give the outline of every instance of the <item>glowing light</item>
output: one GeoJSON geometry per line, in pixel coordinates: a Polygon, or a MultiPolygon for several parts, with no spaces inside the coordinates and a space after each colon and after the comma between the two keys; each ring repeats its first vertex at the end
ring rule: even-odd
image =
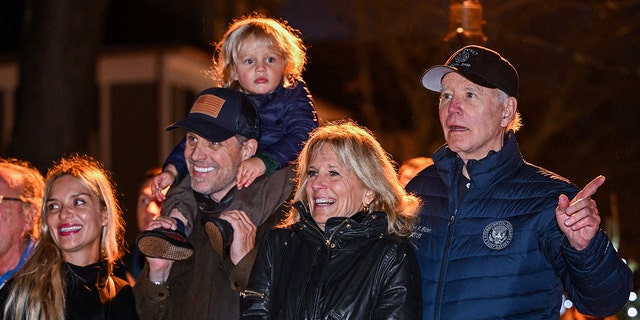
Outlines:
{"type": "Polygon", "coordinates": [[[638,314],[638,312],[636,308],[634,307],[630,307],[627,311],[627,315],[630,317],[636,317],[638,314]]]}
{"type": "Polygon", "coordinates": [[[571,300],[568,299],[564,301],[564,306],[567,310],[568,309],[573,307],[573,304],[571,300]]]}
{"type": "Polygon", "coordinates": [[[638,297],[638,295],[634,292],[630,292],[629,299],[629,301],[636,301],[638,297]]]}

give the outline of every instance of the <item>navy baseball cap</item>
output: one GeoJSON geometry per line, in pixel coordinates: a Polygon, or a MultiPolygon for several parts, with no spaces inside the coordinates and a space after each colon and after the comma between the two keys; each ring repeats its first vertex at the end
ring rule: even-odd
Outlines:
{"type": "Polygon", "coordinates": [[[228,88],[210,88],[200,92],[191,105],[190,111],[186,118],[173,124],[166,128],[167,131],[178,128],[182,128],[195,133],[213,142],[218,142],[226,140],[237,134],[247,138],[259,140],[261,133],[258,113],[252,102],[242,93],[234,89],[228,88]]]}
{"type": "Polygon", "coordinates": [[[496,88],[501,90],[510,96],[518,98],[518,75],[516,69],[504,58],[497,52],[481,46],[473,45],[468,45],[457,51],[448,59],[444,65],[440,65],[429,68],[423,75],[421,81],[423,86],[428,89],[437,92],[441,92],[441,81],[444,76],[451,72],[456,72],[475,84],[490,88],[496,88]]]}

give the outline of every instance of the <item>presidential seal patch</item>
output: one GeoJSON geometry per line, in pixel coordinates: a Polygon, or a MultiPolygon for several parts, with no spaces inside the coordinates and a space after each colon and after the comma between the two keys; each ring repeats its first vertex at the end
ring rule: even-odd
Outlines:
{"type": "Polygon", "coordinates": [[[491,249],[497,250],[501,250],[508,246],[512,240],[513,236],[513,227],[510,222],[506,221],[496,221],[486,226],[483,232],[483,240],[485,245],[491,249]]]}

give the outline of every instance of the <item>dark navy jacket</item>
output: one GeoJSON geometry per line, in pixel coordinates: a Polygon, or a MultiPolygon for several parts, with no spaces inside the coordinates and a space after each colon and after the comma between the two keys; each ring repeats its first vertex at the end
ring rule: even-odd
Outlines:
{"type": "MultiPolygon", "coordinates": [[[[258,147],[258,152],[266,153],[274,157],[277,162],[277,166],[274,170],[286,167],[295,159],[302,148],[304,143],[308,138],[310,132],[318,126],[317,116],[311,95],[303,81],[298,81],[292,87],[284,88],[281,84],[273,93],[260,95],[254,94],[247,94],[248,98],[253,102],[257,109],[260,118],[261,134],[258,147]]],[[[179,181],[187,172],[184,156],[185,142],[184,137],[165,161],[163,168],[172,163],[178,171],[179,177],[174,181],[179,181]]]]}
{"type": "Polygon", "coordinates": [[[318,120],[311,96],[304,82],[298,81],[293,87],[287,88],[280,86],[271,94],[261,95],[247,94],[248,98],[257,106],[262,134],[259,143],[259,150],[273,155],[279,163],[278,169],[283,168],[291,164],[297,157],[308,137],[310,132],[318,126],[318,120]]]}
{"type": "Polygon", "coordinates": [[[458,183],[464,162],[444,145],[433,156],[435,164],[425,169],[408,184],[407,189],[424,200],[420,225],[414,234],[422,278],[424,319],[558,319],[563,290],[565,290],[578,309],[584,313],[602,316],[617,313],[626,304],[632,283],[632,274],[601,229],[586,249],[579,251],[573,249],[557,226],[555,212],[560,194],[565,194],[571,199],[578,191],[576,186],[553,173],[525,162],[521,156],[513,131],[506,134],[503,148],[480,160],[468,160],[467,167],[471,181],[468,193],[458,205],[458,183]]]}

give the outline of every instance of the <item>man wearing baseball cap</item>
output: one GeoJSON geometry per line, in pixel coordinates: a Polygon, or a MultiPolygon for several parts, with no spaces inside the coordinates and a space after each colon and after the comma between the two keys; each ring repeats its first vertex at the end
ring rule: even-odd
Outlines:
{"type": "Polygon", "coordinates": [[[562,177],[524,161],[517,144],[515,133],[521,125],[517,107],[518,89],[518,74],[515,68],[497,52],[484,47],[472,45],[458,50],[442,65],[429,68],[422,77],[423,87],[439,93],[439,118],[447,143],[433,154],[434,164],[421,172],[407,186],[407,190],[421,197],[424,203],[415,238],[422,274],[424,319],[558,319],[563,290],[582,313],[603,317],[617,313],[627,301],[632,284],[632,274],[599,225],[601,220],[595,201],[591,197],[604,182],[604,176],[597,177],[581,190],[562,177]]]}
{"type": "Polygon", "coordinates": [[[186,145],[184,154],[189,174],[169,190],[162,206],[162,215],[151,222],[138,239],[138,246],[147,256],[147,262],[134,288],[137,309],[141,319],[237,319],[239,315],[239,292],[245,285],[255,257],[256,235],[270,228],[284,216],[284,208],[279,208],[290,198],[294,185],[292,180],[295,172],[290,168],[283,168],[270,175],[260,177],[251,186],[238,190],[235,183],[236,173],[242,161],[253,156],[258,148],[260,133],[259,117],[254,106],[244,94],[229,88],[210,88],[202,92],[196,97],[186,118],[168,127],[167,130],[182,129],[186,131],[186,145]],[[221,241],[229,241],[228,254],[222,255],[214,253],[212,246],[218,246],[221,241]]]}

